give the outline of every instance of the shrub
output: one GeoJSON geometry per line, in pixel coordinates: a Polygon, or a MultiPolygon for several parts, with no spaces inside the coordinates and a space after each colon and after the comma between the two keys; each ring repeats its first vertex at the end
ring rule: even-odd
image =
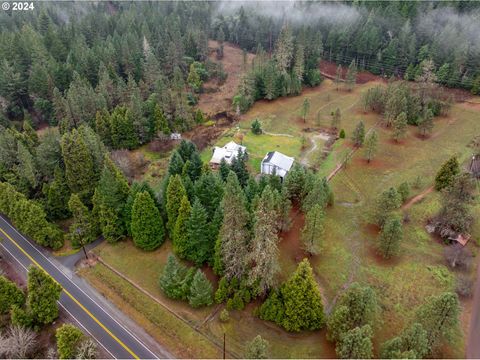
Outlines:
{"type": "Polygon", "coordinates": [[[23,292],[17,287],[15,283],[9,280],[3,276],[0,276],[0,314],[4,314],[10,311],[13,305],[21,306],[25,303],[25,298],[23,292]]]}
{"type": "Polygon", "coordinates": [[[260,121],[256,118],[252,123],[251,126],[251,130],[253,134],[258,135],[262,133],[262,130],[260,121]]]}
{"type": "Polygon", "coordinates": [[[341,139],[345,139],[346,138],[346,134],[344,129],[341,129],[340,134],[339,132],[339,136],[341,139]]]}
{"type": "Polygon", "coordinates": [[[230,315],[228,310],[224,308],[220,313],[219,318],[221,322],[228,322],[230,319],[230,315]]]}
{"type": "Polygon", "coordinates": [[[60,359],[71,359],[75,356],[77,348],[84,335],[79,329],[74,326],[70,324],[64,324],[56,330],[56,334],[55,334],[57,342],[58,355],[60,359]]]}

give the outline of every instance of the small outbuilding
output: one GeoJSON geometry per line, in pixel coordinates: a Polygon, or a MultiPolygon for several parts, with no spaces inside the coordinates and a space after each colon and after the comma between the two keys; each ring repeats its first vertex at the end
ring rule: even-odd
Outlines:
{"type": "Polygon", "coordinates": [[[233,141],[232,141],[221,147],[214,147],[212,157],[210,161],[210,166],[214,168],[218,167],[223,158],[227,164],[231,164],[234,158],[236,158],[239,152],[240,151],[245,154],[247,153],[247,149],[245,146],[239,145],[233,141]]]}
{"type": "Polygon", "coordinates": [[[276,151],[274,151],[266,154],[264,158],[261,163],[261,173],[270,175],[274,174],[278,176],[283,180],[292,167],[295,160],[293,157],[290,157],[276,151]]]}

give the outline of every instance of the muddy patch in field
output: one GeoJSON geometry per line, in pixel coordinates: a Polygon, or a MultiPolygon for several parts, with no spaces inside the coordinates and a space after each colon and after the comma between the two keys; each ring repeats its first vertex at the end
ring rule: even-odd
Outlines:
{"type": "Polygon", "coordinates": [[[303,213],[296,207],[291,210],[290,217],[292,221],[290,228],[287,232],[281,232],[280,237],[279,249],[281,253],[288,254],[293,261],[298,263],[304,258],[309,256],[305,252],[302,247],[301,236],[301,232],[304,226],[305,222],[305,218],[303,213]]]}

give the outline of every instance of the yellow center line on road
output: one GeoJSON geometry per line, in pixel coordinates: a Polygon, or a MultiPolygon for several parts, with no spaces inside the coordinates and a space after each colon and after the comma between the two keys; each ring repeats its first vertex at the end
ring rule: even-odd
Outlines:
{"type": "MultiPolygon", "coordinates": [[[[69,297],[84,311],[107,333],[118,343],[129,353],[136,359],[140,359],[137,355],[117,337],[102,323],[83,305],[69,292],[62,286],[62,288],[66,295],[69,297]]],[[[14,240],[0,227],[0,232],[5,236],[33,263],[40,269],[50,276],[46,270],[29,254],[14,240]]],[[[61,286],[62,285],[52,277],[55,282],[61,286]]]]}

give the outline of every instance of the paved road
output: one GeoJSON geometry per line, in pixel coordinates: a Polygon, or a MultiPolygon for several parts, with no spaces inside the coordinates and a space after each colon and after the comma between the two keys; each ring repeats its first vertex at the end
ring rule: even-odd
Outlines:
{"type": "Polygon", "coordinates": [[[31,264],[35,264],[50,274],[63,288],[59,303],[62,308],[73,317],[86,332],[94,338],[113,358],[122,359],[131,359],[135,358],[150,359],[161,357],[166,358],[173,357],[166,351],[156,349],[158,355],[151,351],[148,346],[134,334],[131,327],[120,322],[118,311],[100,297],[80,278],[73,273],[68,271],[50,257],[48,253],[28,240],[21,234],[8,222],[0,215],[0,237],[4,239],[0,243],[0,249],[4,251],[8,257],[14,258],[25,271],[31,264]]]}

